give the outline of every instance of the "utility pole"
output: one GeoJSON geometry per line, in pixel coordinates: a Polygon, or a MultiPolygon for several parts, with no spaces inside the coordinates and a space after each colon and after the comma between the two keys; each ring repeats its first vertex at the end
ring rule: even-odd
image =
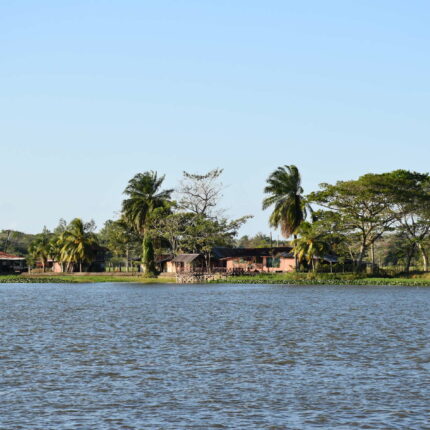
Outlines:
{"type": "Polygon", "coordinates": [[[12,232],[11,230],[6,230],[7,234],[3,247],[3,252],[7,252],[8,245],[12,232]]]}

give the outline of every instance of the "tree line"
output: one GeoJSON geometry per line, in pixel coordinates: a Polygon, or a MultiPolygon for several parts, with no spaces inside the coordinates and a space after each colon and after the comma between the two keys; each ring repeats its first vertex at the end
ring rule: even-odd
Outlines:
{"type": "Polygon", "coordinates": [[[280,167],[269,176],[265,192],[268,196],[263,202],[263,209],[273,206],[273,211],[270,217],[270,225],[281,230],[286,237],[294,235],[293,244],[295,254],[300,262],[304,260],[312,266],[317,255],[332,254],[351,261],[355,271],[363,270],[364,264],[369,262],[373,271],[376,267],[376,247],[381,246],[388,250],[385,262],[402,260],[404,264],[404,271],[409,272],[413,258],[419,267],[425,271],[429,269],[430,227],[430,178],[428,173],[420,173],[401,169],[381,174],[366,174],[355,180],[339,181],[334,184],[321,183],[318,190],[305,196],[301,183],[300,173],[295,165],[280,167]],[[421,264],[416,260],[421,258],[421,264]]]}
{"type": "Polygon", "coordinates": [[[45,229],[31,244],[28,250],[30,262],[39,261],[44,267],[49,259],[57,261],[65,271],[72,269],[82,270],[93,261],[97,249],[102,247],[108,252],[111,261],[124,262],[127,269],[131,263],[142,264],[148,277],[156,274],[155,257],[160,254],[195,253],[203,254],[209,267],[213,246],[269,246],[290,244],[296,257],[297,267],[318,270],[318,257],[326,255],[336,256],[339,262],[348,262],[354,271],[363,270],[367,264],[373,269],[380,265],[401,264],[407,273],[412,266],[427,271],[429,267],[430,229],[430,178],[428,174],[402,170],[378,174],[366,174],[354,180],[320,184],[319,190],[305,194],[301,184],[301,174],[295,165],[285,165],[277,168],[267,178],[262,205],[263,210],[270,209],[269,225],[281,232],[285,240],[280,243],[261,233],[252,238],[246,236],[236,239],[240,227],[249,219],[249,215],[230,220],[219,207],[223,186],[220,180],[222,169],[214,169],[202,175],[185,172],[176,190],[163,188],[165,176],[153,171],[139,173],[130,179],[125,189],[119,219],[106,221],[99,233],[95,233],[95,222],[86,223],[77,217],[68,224],[63,219],[53,233],[45,229]]]}
{"type": "Polygon", "coordinates": [[[156,254],[168,253],[175,254],[179,252],[204,254],[206,265],[210,265],[211,251],[216,246],[234,246],[238,231],[250,216],[246,216],[236,219],[229,219],[219,207],[223,186],[220,180],[222,169],[214,169],[202,175],[183,172],[183,177],[176,190],[163,188],[165,176],[153,171],[139,173],[132,177],[123,192],[125,197],[122,203],[119,219],[106,221],[100,232],[95,234],[94,222],[86,223],[77,218],[67,225],[63,220],[53,233],[46,230],[33,241],[29,249],[30,260],[39,261],[44,268],[49,259],[57,261],[65,271],[76,268],[81,271],[91,263],[98,248],[103,247],[110,255],[111,260],[125,261],[126,271],[132,261],[142,265],[147,276],[156,276],[156,254]]]}

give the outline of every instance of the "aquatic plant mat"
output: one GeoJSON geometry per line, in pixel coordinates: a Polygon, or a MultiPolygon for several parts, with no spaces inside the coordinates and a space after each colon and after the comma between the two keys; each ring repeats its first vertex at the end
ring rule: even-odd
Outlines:
{"type": "Polygon", "coordinates": [[[84,275],[76,276],[71,274],[69,275],[49,275],[45,276],[5,275],[0,276],[0,284],[3,283],[83,283],[116,282],[152,283],[158,283],[162,284],[167,283],[175,283],[175,278],[146,278],[142,276],[135,276],[121,277],[106,275],[84,275]]]}
{"type": "Polygon", "coordinates": [[[362,275],[348,274],[344,275],[316,274],[262,274],[251,276],[232,276],[227,278],[227,280],[219,280],[211,281],[211,283],[253,284],[269,284],[302,285],[357,285],[380,286],[421,286],[430,287],[430,279],[428,275],[424,275],[417,277],[366,277],[362,275]]]}
{"type": "Polygon", "coordinates": [[[51,277],[26,277],[18,275],[2,275],[0,278],[0,283],[64,283],[77,282],[73,280],[65,280],[57,278],[51,277]]]}

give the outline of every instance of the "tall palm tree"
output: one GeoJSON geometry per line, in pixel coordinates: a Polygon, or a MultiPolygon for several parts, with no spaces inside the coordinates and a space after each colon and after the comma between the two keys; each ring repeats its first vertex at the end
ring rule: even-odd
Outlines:
{"type": "Polygon", "coordinates": [[[64,244],[63,243],[62,234],[57,234],[50,239],[49,247],[50,251],[49,252],[52,259],[59,264],[61,268],[61,272],[64,272],[64,262],[62,259],[62,249],[64,244]]]}
{"type": "Polygon", "coordinates": [[[330,251],[329,245],[322,235],[322,234],[315,230],[310,222],[303,222],[299,230],[300,237],[294,240],[294,254],[298,260],[300,262],[304,260],[310,265],[313,272],[316,269],[315,258],[322,257],[330,251]]]}
{"type": "Polygon", "coordinates": [[[97,237],[93,232],[88,230],[88,228],[81,219],[75,218],[70,223],[67,228],[62,234],[61,240],[63,245],[61,251],[61,260],[70,263],[75,263],[79,265],[79,271],[82,272],[82,263],[90,262],[94,255],[95,249],[97,245],[97,237]]]}
{"type": "MultiPolygon", "coordinates": [[[[298,168],[294,165],[286,165],[278,167],[268,178],[266,187],[263,192],[269,195],[263,201],[263,211],[273,205],[274,207],[269,219],[270,226],[281,229],[282,234],[287,238],[293,235],[295,240],[297,237],[296,232],[302,223],[306,218],[309,207],[306,202],[301,185],[301,176],[298,168]]],[[[297,268],[297,258],[296,260],[296,270],[297,268]]]]}
{"type": "Polygon", "coordinates": [[[128,198],[123,201],[122,206],[122,212],[124,217],[143,238],[142,249],[143,247],[143,261],[146,273],[152,276],[155,272],[155,268],[153,242],[148,230],[149,219],[156,209],[166,206],[171,197],[173,189],[161,190],[165,175],[158,177],[157,173],[153,171],[138,173],[129,181],[124,193],[128,198]]]}
{"type": "Polygon", "coordinates": [[[46,234],[42,234],[41,236],[36,239],[30,244],[29,249],[29,253],[31,257],[34,261],[38,261],[41,263],[43,272],[45,272],[46,263],[47,263],[50,256],[50,245],[49,238],[46,234]]]}

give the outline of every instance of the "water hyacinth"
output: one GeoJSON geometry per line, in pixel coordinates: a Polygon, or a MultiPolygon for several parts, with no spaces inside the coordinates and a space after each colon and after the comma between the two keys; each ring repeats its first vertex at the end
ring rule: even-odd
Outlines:
{"type": "Polygon", "coordinates": [[[255,284],[300,285],[323,285],[356,286],[405,286],[426,287],[430,287],[430,280],[407,279],[373,278],[351,279],[287,279],[264,277],[232,277],[227,280],[221,280],[211,281],[211,283],[247,284],[255,284]]]}
{"type": "Polygon", "coordinates": [[[73,280],[64,280],[56,278],[42,277],[26,277],[15,275],[7,275],[3,276],[0,276],[0,283],[56,283],[71,283],[76,282],[73,280]]]}

